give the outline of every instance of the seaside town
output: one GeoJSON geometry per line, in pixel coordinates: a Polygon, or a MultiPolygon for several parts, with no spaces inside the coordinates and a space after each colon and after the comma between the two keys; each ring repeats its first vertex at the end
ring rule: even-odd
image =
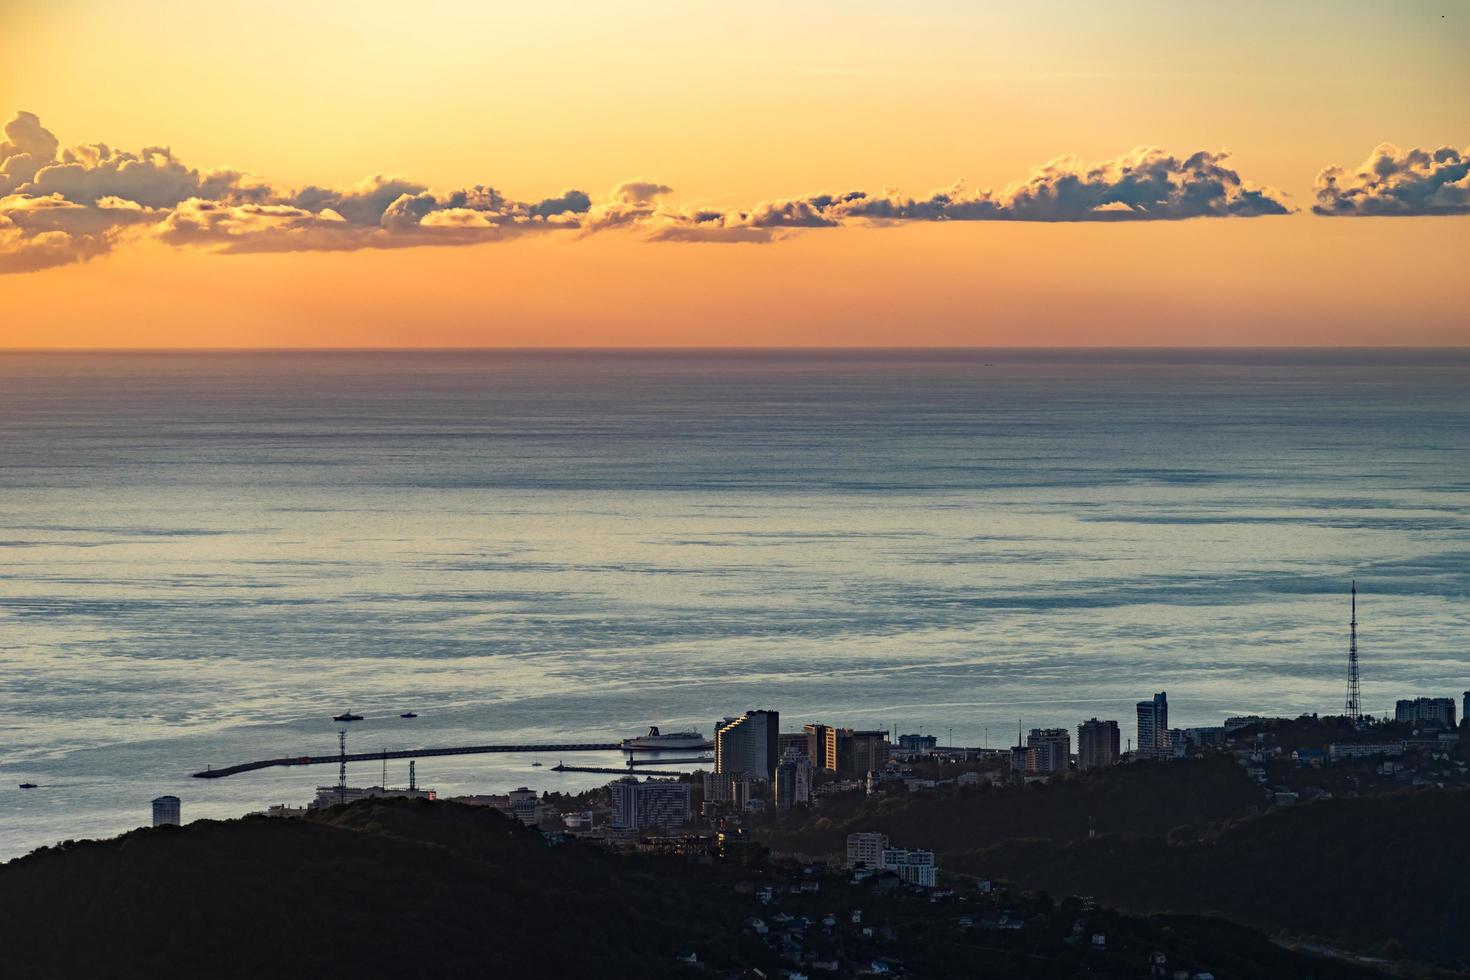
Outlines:
{"type": "MultiPolygon", "coordinates": [[[[954,805],[992,792],[1062,785],[1120,767],[1229,766],[1243,772],[1255,797],[1242,812],[1258,814],[1341,796],[1368,796],[1408,788],[1470,787],[1470,757],[1461,746],[1470,690],[1459,705],[1450,697],[1420,696],[1398,700],[1392,719],[1365,716],[1231,717],[1214,727],[1170,728],[1168,694],[1159,691],[1136,705],[1136,738],[1124,749],[1118,720],[1089,718],[1070,729],[1033,727],[1008,748],[973,748],[943,744],[937,736],[806,723],[797,731],[782,731],[779,711],[760,708],[717,720],[711,741],[696,732],[650,733],[624,742],[630,771],[597,790],[569,795],[523,787],[505,793],[450,796],[449,802],[496,810],[554,847],[578,842],[627,856],[656,855],[735,874],[731,898],[748,906],[738,928],[742,939],[756,941],[784,966],[775,975],[791,980],[820,976],[906,976],[916,920],[959,937],[974,936],[981,947],[1080,957],[1079,962],[1140,964],[1134,975],[1189,980],[1213,980],[1212,963],[1172,960],[1091,898],[1076,895],[1058,903],[970,869],[941,867],[944,841],[927,840],[921,826],[898,839],[860,820],[909,799],[954,805]],[[673,762],[713,764],[677,773],[647,774],[670,751],[685,754],[673,762]],[[810,831],[830,828],[838,815],[849,830],[837,838],[810,831]],[[812,850],[812,840],[832,841],[836,849],[812,850]]],[[[435,790],[418,785],[413,761],[407,787],[348,786],[345,774],[304,806],[276,805],[256,816],[295,818],[364,800],[438,800],[435,790]]],[[[154,826],[180,823],[181,800],[170,795],[153,801],[154,826]]],[[[706,971],[709,952],[688,948],[674,958],[689,970],[706,971]]],[[[1129,828],[1100,827],[1089,814],[1086,838],[1129,828]]],[[[728,976],[769,976],[758,969],[728,976]]]]}

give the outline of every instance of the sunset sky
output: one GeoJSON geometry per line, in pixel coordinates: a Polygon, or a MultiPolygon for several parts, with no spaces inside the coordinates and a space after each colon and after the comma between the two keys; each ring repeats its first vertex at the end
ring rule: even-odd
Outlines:
{"type": "Polygon", "coordinates": [[[0,347],[740,345],[1460,345],[1470,343],[1470,3],[1416,3],[622,3],[318,0],[231,2],[56,0],[0,4],[0,122],[16,118],[0,142],[0,347]]]}

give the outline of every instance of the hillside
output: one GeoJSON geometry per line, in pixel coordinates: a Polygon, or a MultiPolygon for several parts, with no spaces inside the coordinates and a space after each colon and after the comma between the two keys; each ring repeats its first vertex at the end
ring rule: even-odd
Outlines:
{"type": "Polygon", "coordinates": [[[776,850],[815,854],[842,852],[848,832],[879,830],[905,846],[930,848],[941,854],[967,851],[1012,838],[1039,838],[1063,842],[1087,837],[1091,826],[1101,834],[1125,832],[1162,835],[1181,825],[1199,825],[1247,815],[1261,804],[1261,794],[1239,765],[1227,757],[1213,756],[1197,760],[1133,765],[1086,773],[1047,784],[978,789],[955,794],[920,793],[869,798],[856,793],[830,798],[814,820],[804,811],[795,812],[762,833],[776,850]]]}
{"type": "Polygon", "coordinates": [[[1135,977],[1155,952],[1192,971],[1215,970],[1220,980],[1372,980],[1376,971],[1281,948],[1253,929],[1216,919],[1185,916],[1139,917],[1002,889],[986,895],[971,886],[941,900],[832,875],[805,876],[800,865],[701,863],[670,857],[618,855],[575,842],[549,848],[541,836],[489,810],[442,802],[371,800],[289,821],[260,818],[141,830],[110,841],[69,843],[0,866],[0,919],[8,939],[0,972],[6,978],[193,976],[245,977],[431,974],[452,977],[510,976],[633,978],[780,975],[783,968],[820,958],[841,960],[833,980],[856,977],[881,958],[895,974],[912,978],[1077,980],[1135,977]],[[742,926],[753,915],[772,924],[770,936],[756,936],[742,926]],[[985,916],[1011,918],[1015,931],[984,928],[985,916]],[[705,970],[679,964],[674,956],[696,950],[705,970]],[[774,886],[769,906],[753,893],[759,883],[774,886]]]}
{"type": "Polygon", "coordinates": [[[391,800],[370,802],[297,820],[252,819],[137,831],[118,839],[45,850],[0,867],[0,918],[9,934],[3,976],[139,976],[174,972],[238,976],[337,975],[345,964],[377,974],[415,973],[427,968],[452,975],[498,975],[531,971],[552,976],[683,976],[673,956],[692,945],[722,955],[737,933],[724,897],[683,863],[662,861],[655,876],[644,859],[621,860],[586,847],[547,848],[539,835],[488,810],[449,804],[391,800]]]}
{"type": "Polygon", "coordinates": [[[950,869],[1007,878],[1025,887],[1091,895],[1104,904],[1137,911],[1169,911],[1218,914],[1262,929],[1319,937],[1337,945],[1387,957],[1429,960],[1463,968],[1470,967],[1470,928],[1465,928],[1470,904],[1470,790],[1444,790],[1333,800],[1281,809],[1214,828],[1197,837],[1185,832],[1167,836],[1111,835],[1067,843],[1050,840],[1012,840],[949,857],[950,869]]]}

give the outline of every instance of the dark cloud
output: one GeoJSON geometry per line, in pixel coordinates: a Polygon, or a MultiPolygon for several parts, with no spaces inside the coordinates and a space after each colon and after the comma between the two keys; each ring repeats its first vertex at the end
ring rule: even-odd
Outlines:
{"type": "Polygon", "coordinates": [[[1338,166],[1326,168],[1317,176],[1315,213],[1327,216],[1385,216],[1456,215],[1470,213],[1470,148],[1463,152],[1449,146],[1431,150],[1415,148],[1403,152],[1391,143],[1379,145],[1353,174],[1338,166]]]}

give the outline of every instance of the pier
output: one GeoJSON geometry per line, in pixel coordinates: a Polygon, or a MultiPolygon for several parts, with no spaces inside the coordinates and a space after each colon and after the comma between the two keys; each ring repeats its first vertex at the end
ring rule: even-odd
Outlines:
{"type": "Polygon", "coordinates": [[[694,775],[693,772],[673,770],[661,770],[639,769],[631,767],[623,768],[573,766],[560,763],[556,766],[551,768],[551,772],[562,772],[583,773],[654,777],[662,778],[694,775]]]}
{"type": "Polygon", "coordinates": [[[248,762],[220,768],[211,768],[191,774],[194,778],[209,779],[223,778],[241,773],[276,767],[341,764],[348,762],[373,762],[391,759],[414,759],[445,756],[494,753],[563,753],[621,751],[621,742],[601,743],[557,743],[489,745],[391,750],[361,753],[285,757],[248,762]]]}

